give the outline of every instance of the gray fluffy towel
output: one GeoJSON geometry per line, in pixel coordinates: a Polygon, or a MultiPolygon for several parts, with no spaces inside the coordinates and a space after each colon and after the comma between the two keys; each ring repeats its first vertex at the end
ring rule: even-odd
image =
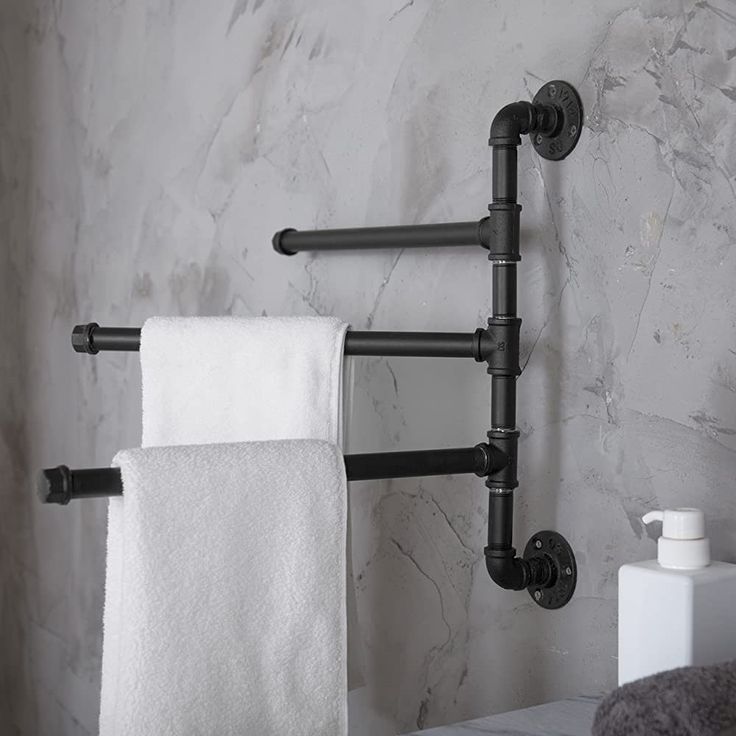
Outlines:
{"type": "Polygon", "coordinates": [[[623,685],[606,697],[597,710],[592,732],[593,736],[724,736],[736,734],[736,660],[722,664],[700,667],[685,667],[661,673],[623,685]]]}

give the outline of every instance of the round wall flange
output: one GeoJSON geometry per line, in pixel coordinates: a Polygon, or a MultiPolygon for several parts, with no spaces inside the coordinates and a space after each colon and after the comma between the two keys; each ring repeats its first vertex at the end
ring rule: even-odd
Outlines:
{"type": "Polygon", "coordinates": [[[569,602],[573,595],[576,586],[577,576],[577,570],[573,550],[565,538],[560,534],[554,531],[540,531],[532,536],[525,548],[523,558],[528,561],[534,559],[546,560],[552,569],[552,576],[546,585],[530,585],[527,589],[533,600],[542,607],[548,609],[557,609],[569,602]]]}
{"type": "Polygon", "coordinates": [[[557,114],[557,124],[553,133],[549,135],[531,133],[533,145],[538,154],[548,160],[562,160],[574,149],[580,137],[583,118],[583,108],[581,100],[575,88],[565,81],[555,80],[545,84],[537,93],[533,100],[533,105],[541,105],[554,107],[557,114]]]}

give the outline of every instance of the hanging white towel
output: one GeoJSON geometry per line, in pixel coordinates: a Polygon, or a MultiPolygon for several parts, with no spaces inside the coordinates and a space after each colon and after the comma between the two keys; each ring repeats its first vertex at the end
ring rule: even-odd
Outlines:
{"type": "Polygon", "coordinates": [[[122,472],[124,496],[110,501],[110,513],[100,736],[290,736],[343,736],[347,732],[345,666],[345,571],[346,485],[342,455],[334,445],[320,441],[284,441],[152,448],[122,451],[115,460],[122,472]]]}
{"type": "MultiPolygon", "coordinates": [[[[143,402],[143,447],[151,446],[288,439],[320,439],[345,445],[344,414],[349,414],[353,387],[352,363],[343,360],[347,323],[331,317],[242,317],[153,317],[143,324],[140,350],[143,402]]],[[[348,614],[348,683],[351,690],[363,684],[363,659],[350,551],[352,539],[348,530],[347,602],[348,614]]]]}
{"type": "MultiPolygon", "coordinates": [[[[184,445],[297,438],[339,441],[342,433],[341,366],[346,325],[330,318],[233,319],[229,318],[155,318],[144,324],[141,351],[143,379],[143,442],[144,446],[184,445]]],[[[131,544],[127,540],[143,533],[146,515],[130,512],[128,481],[124,498],[111,500],[109,512],[108,577],[106,594],[101,717],[101,736],[176,732],[128,728],[119,708],[126,689],[119,684],[135,676],[137,661],[142,668],[148,656],[146,649],[123,645],[129,600],[122,587],[123,579],[135,579],[135,562],[131,573],[127,566],[131,544]]],[[[199,648],[187,666],[196,667],[196,656],[200,655],[199,688],[205,692],[218,687],[217,668],[212,680],[205,649],[199,648]]],[[[162,594],[153,586],[139,588],[141,619],[155,616],[162,594]]],[[[163,509],[179,500],[178,490],[170,486],[171,491],[148,491],[163,509]]],[[[199,641],[198,624],[181,621],[179,640],[199,641]]],[[[348,666],[359,671],[359,646],[348,647],[348,666]]],[[[238,516],[219,519],[245,534],[246,527],[238,516]]],[[[176,703],[182,692],[171,690],[169,705],[189,710],[186,703],[176,703]]],[[[332,663],[345,674],[344,649],[332,663]]],[[[344,576],[325,569],[328,578],[340,582],[345,591],[344,576]]],[[[191,476],[198,479],[199,458],[192,456],[191,476]]],[[[178,733],[220,733],[207,727],[178,733]]],[[[148,682],[152,692],[161,692],[165,684],[148,682]]],[[[283,472],[300,472],[287,461],[283,472]]],[[[155,567],[146,567],[149,579],[154,578],[155,567]]],[[[350,607],[353,585],[348,586],[348,612],[350,607]]],[[[265,636],[258,641],[263,648],[270,645],[265,636]]],[[[352,625],[353,640],[357,642],[357,625],[352,625]]],[[[271,682],[263,676],[260,682],[267,688],[271,682]]],[[[296,727],[287,733],[308,733],[296,727]]],[[[336,610],[344,613],[345,598],[336,610]]],[[[334,638],[340,641],[340,631],[334,630],[334,638]]],[[[299,638],[291,643],[299,651],[299,638]]],[[[220,559],[226,563],[226,546],[220,559]]],[[[254,689],[250,694],[254,700],[259,697],[254,689]]]]}
{"type": "Polygon", "coordinates": [[[342,444],[342,393],[341,389],[343,346],[347,324],[331,317],[291,317],[235,318],[226,317],[180,318],[155,317],[146,321],[142,330],[140,351],[143,393],[143,446],[292,439],[320,439],[342,444]]]}

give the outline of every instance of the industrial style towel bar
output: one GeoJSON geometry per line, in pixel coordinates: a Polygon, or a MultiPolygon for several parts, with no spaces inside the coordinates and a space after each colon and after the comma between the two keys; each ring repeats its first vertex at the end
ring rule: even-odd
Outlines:
{"type": "MultiPolygon", "coordinates": [[[[521,135],[529,134],[536,152],[546,160],[562,160],[575,148],[581,133],[583,107],[575,88],[563,81],[551,81],[541,88],[531,102],[515,102],[502,108],[491,123],[489,144],[492,148],[492,198],[488,216],[476,222],[407,226],[305,231],[288,228],[274,234],[273,247],[279,254],[292,256],[302,251],[480,245],[487,250],[492,266],[492,313],[487,326],[472,333],[347,332],[345,343],[346,355],[445,357],[464,357],[487,363],[491,381],[491,425],[487,441],[468,448],[345,455],[347,479],[358,480],[467,473],[485,477],[489,493],[488,545],[485,549],[486,566],[492,579],[503,588],[517,590],[527,589],[535,602],[549,610],[565,605],[573,595],[577,578],[575,556],[565,537],[553,531],[540,531],[531,537],[521,558],[512,545],[514,489],[518,486],[517,473],[516,382],[519,373],[519,319],[516,313],[516,266],[519,259],[519,224],[521,207],[517,202],[517,148],[521,143],[521,135]]],[[[70,469],[63,465],[40,472],[37,490],[44,502],[65,504],[75,498],[121,495],[123,489],[118,468],[70,469]]],[[[76,352],[94,354],[106,350],[139,350],[140,328],[107,328],[91,323],[74,327],[71,341],[76,352]]]]}
{"type": "MultiPolygon", "coordinates": [[[[344,456],[347,479],[353,481],[409,477],[474,473],[480,477],[484,477],[504,466],[507,460],[497,448],[484,442],[472,447],[435,450],[356,454],[344,456]]],[[[119,469],[109,467],[72,470],[63,465],[41,471],[38,482],[38,492],[44,502],[49,503],[65,504],[74,499],[116,496],[123,494],[122,482],[119,469]]]]}
{"type": "MultiPolygon", "coordinates": [[[[344,355],[357,356],[437,357],[473,358],[478,362],[490,360],[495,346],[493,332],[479,328],[473,333],[463,333],[347,331],[344,346],[344,355]]],[[[72,334],[72,345],[76,352],[95,354],[101,351],[138,351],[140,347],[141,328],[104,328],[95,323],[74,326],[72,334]]]]}

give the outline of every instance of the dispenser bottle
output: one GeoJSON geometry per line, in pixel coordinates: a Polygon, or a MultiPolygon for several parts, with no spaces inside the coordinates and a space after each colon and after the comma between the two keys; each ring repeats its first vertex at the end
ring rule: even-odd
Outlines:
{"type": "Polygon", "coordinates": [[[644,523],[662,522],[662,535],[658,541],[658,559],[624,565],[619,569],[619,657],[618,661],[619,685],[662,671],[688,665],[706,665],[736,658],[736,565],[711,561],[709,540],[706,536],[703,511],[690,508],[679,508],[674,510],[652,511],[643,517],[644,523]]]}

